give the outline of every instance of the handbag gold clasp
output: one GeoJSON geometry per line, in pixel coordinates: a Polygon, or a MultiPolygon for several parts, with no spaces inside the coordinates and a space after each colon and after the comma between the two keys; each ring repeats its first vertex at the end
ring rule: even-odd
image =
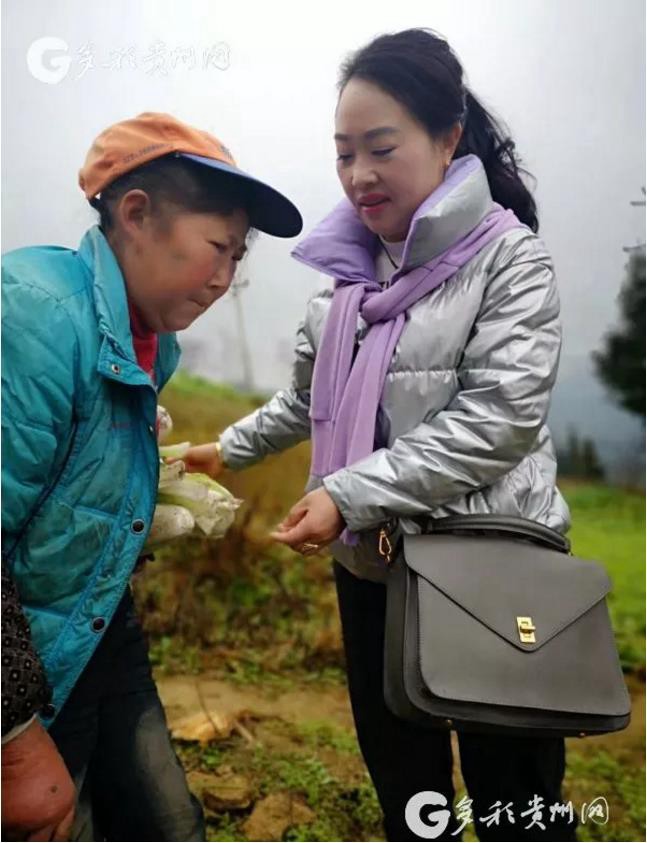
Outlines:
{"type": "Polygon", "coordinates": [[[387,564],[390,564],[393,550],[389,537],[385,529],[381,529],[379,533],[379,537],[378,550],[381,556],[383,557],[387,564]]]}
{"type": "Polygon", "coordinates": [[[517,616],[517,625],[521,643],[536,643],[535,634],[536,628],[533,624],[531,617],[523,616],[517,616]]]}

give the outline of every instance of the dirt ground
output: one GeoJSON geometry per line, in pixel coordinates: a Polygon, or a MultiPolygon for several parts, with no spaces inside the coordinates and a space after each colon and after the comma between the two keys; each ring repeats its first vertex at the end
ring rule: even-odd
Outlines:
{"type": "MultiPolygon", "coordinates": [[[[202,737],[201,747],[222,747],[214,767],[225,772],[245,770],[253,753],[263,752],[268,757],[292,758],[295,769],[299,767],[299,757],[312,759],[313,740],[304,740],[304,736],[316,734],[316,758],[342,787],[356,787],[367,775],[355,743],[352,716],[346,689],[343,685],[306,686],[280,690],[263,685],[239,685],[203,674],[195,676],[181,675],[159,676],[157,681],[172,733],[179,739],[202,737]],[[324,724],[328,724],[330,732],[320,732],[324,724]]],[[[567,741],[567,758],[575,770],[572,780],[566,779],[565,790],[579,810],[582,801],[604,792],[608,784],[604,778],[591,780],[579,772],[595,768],[598,759],[613,759],[630,775],[644,769],[645,743],[645,685],[640,679],[630,676],[628,681],[633,703],[633,714],[630,726],[620,733],[567,741]],[[595,785],[599,788],[595,794],[587,792],[595,785]]],[[[237,825],[233,811],[231,839],[262,839],[243,836],[236,837],[236,833],[259,833],[257,825],[237,825]]],[[[454,733],[452,739],[455,759],[454,782],[457,792],[463,791],[457,740],[454,733]]],[[[580,829],[580,840],[630,839],[634,838],[605,836],[599,829],[580,829]]],[[[626,807],[610,798],[610,813],[626,811],[626,807]]],[[[375,827],[363,840],[382,839],[375,827]]],[[[281,839],[261,824],[267,839],[281,839]]],[[[467,828],[466,839],[475,839],[467,828]]],[[[298,789],[299,773],[294,773],[298,789]]],[[[305,804],[298,810],[309,811],[305,804]]],[[[210,839],[226,839],[223,835],[210,839]]],[[[249,772],[251,785],[254,777],[249,772]]]]}

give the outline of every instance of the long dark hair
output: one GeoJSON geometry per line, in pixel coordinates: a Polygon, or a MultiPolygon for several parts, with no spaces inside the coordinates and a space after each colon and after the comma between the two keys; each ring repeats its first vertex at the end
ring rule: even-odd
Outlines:
{"type": "Polygon", "coordinates": [[[106,234],[114,227],[114,208],[122,196],[130,190],[138,189],[147,193],[154,213],[162,217],[169,208],[196,213],[214,213],[229,217],[239,208],[246,210],[247,201],[244,187],[240,180],[230,176],[226,173],[174,155],[169,155],[158,158],[127,173],[112,182],[101,192],[100,197],[89,200],[92,207],[98,211],[100,218],[99,224],[106,234]]]}
{"type": "Polygon", "coordinates": [[[522,173],[529,175],[520,166],[513,141],[505,127],[490,114],[463,82],[463,68],[447,42],[431,30],[417,28],[378,37],[348,58],[342,65],[339,84],[340,93],[353,76],[376,85],[404,105],[427,130],[432,138],[440,138],[459,121],[463,127],[463,132],[455,153],[455,158],[471,153],[480,158],[484,166],[493,198],[504,207],[512,209],[520,220],[534,231],[538,230],[537,210],[535,200],[521,178],[522,173]]]}

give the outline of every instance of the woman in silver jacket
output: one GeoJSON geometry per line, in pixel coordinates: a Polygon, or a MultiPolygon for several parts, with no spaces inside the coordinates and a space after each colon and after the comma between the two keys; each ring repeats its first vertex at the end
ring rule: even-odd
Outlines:
{"type": "Polygon", "coordinates": [[[539,237],[535,203],[520,177],[513,142],[465,86],[460,63],[444,40],[427,30],[411,30],[375,39],[343,64],[335,122],[338,175],[347,197],[296,247],[294,257],[335,280],[333,287],[312,298],[298,336],[293,383],[254,413],[226,429],[217,443],[193,448],[187,458],[189,468],[217,475],[224,465],[238,470],[306,439],[313,439],[313,463],[307,492],[272,536],[306,555],[329,545],[333,553],[351,699],[359,742],[383,809],[388,840],[431,839],[458,840],[469,808],[480,840],[575,840],[575,819],[562,803],[561,786],[565,765],[563,740],[459,734],[461,768],[472,804],[453,812],[452,755],[449,733],[418,728],[395,717],[385,706],[382,687],[386,564],[379,551],[385,525],[395,521],[403,531],[419,531],[413,519],[471,513],[518,515],[566,532],[569,511],[556,486],[555,452],[545,423],[557,370],[561,338],[558,297],[551,258],[539,237]],[[445,823],[420,838],[404,819],[410,797],[423,790],[441,793],[448,808],[445,823]],[[532,805],[543,806],[543,823],[532,805]]]}

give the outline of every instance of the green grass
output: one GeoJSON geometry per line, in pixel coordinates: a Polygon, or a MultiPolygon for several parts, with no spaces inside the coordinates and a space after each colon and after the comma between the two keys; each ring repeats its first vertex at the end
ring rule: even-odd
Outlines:
{"type": "MultiPolygon", "coordinates": [[[[320,747],[307,746],[301,749],[278,748],[268,749],[263,746],[251,747],[238,738],[232,738],[215,748],[179,742],[176,746],[185,769],[212,773],[225,758],[228,766],[251,781],[258,800],[272,793],[288,790],[302,798],[316,816],[311,823],[293,826],[286,831],[283,839],[292,841],[382,840],[381,814],[374,789],[366,773],[358,766],[350,773],[330,768],[319,755],[320,747]],[[217,761],[214,765],[214,751],[217,761]]],[[[246,840],[242,827],[251,810],[232,813],[207,814],[208,840],[246,840]]],[[[286,731],[298,741],[298,729],[291,727],[286,731]]],[[[345,732],[346,741],[354,743],[354,736],[345,732]]],[[[278,724],[282,733],[288,724],[278,724]]]]}
{"type": "Polygon", "coordinates": [[[174,375],[170,389],[174,394],[190,400],[204,398],[210,401],[227,401],[240,405],[259,406],[267,400],[267,395],[260,393],[242,393],[230,385],[213,382],[201,377],[190,374],[184,370],[180,370],[174,375]]]}
{"type": "Polygon", "coordinates": [[[327,721],[314,720],[300,723],[296,729],[297,734],[306,746],[318,748],[325,747],[331,747],[340,752],[351,754],[357,754],[359,750],[355,736],[327,721]]]}
{"type": "Polygon", "coordinates": [[[630,841],[644,838],[645,822],[645,774],[644,765],[640,768],[627,765],[627,759],[614,758],[608,751],[602,750],[595,753],[569,754],[565,783],[575,806],[581,814],[583,804],[590,805],[597,797],[603,797],[608,804],[609,818],[607,823],[599,824],[587,817],[578,830],[578,836],[581,841],[630,841]]]}
{"type": "Polygon", "coordinates": [[[624,670],[644,672],[645,665],[645,495],[601,485],[573,484],[564,482],[563,490],[571,509],[573,526],[569,535],[575,555],[602,562],[613,582],[613,589],[608,601],[624,670]]]}

